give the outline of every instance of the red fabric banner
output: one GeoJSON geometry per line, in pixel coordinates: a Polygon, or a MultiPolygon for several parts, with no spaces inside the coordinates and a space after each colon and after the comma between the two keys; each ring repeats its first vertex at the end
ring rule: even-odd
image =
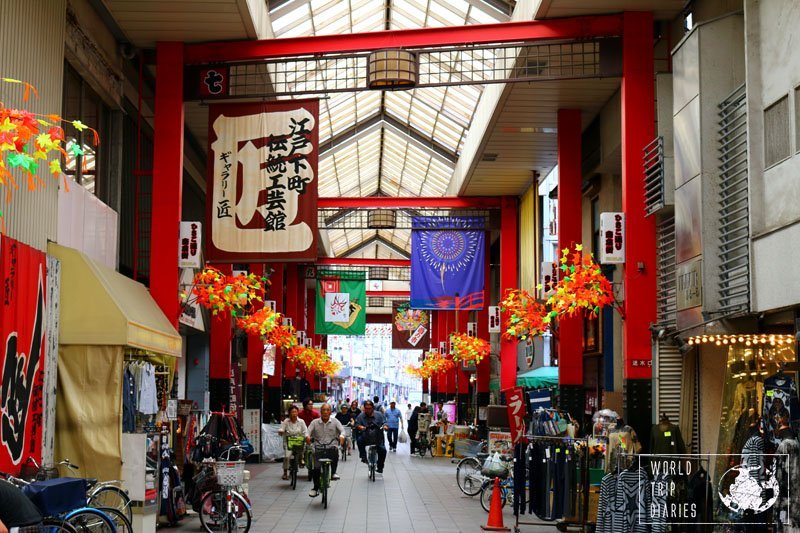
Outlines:
{"type": "Polygon", "coordinates": [[[0,384],[0,471],[16,473],[30,456],[41,464],[43,420],[43,394],[45,335],[46,254],[9,238],[0,237],[0,272],[2,276],[2,304],[0,308],[0,338],[4,342],[0,354],[0,370],[2,377],[0,384]]]}
{"type": "Polygon", "coordinates": [[[507,389],[503,391],[505,393],[508,412],[508,421],[512,437],[512,442],[515,446],[520,440],[524,434],[525,430],[525,425],[524,418],[526,413],[524,393],[522,388],[516,387],[517,388],[507,389]]]}
{"type": "Polygon", "coordinates": [[[317,256],[317,229],[319,105],[318,100],[294,100],[296,101],[210,105],[209,111],[209,144],[207,208],[207,258],[212,262],[315,261],[317,256]]]}

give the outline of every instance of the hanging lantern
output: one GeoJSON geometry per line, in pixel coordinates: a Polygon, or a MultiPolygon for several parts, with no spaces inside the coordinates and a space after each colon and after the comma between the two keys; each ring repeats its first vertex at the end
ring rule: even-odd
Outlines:
{"type": "Polygon", "coordinates": [[[416,85],[418,76],[417,56],[413,53],[405,50],[381,50],[369,53],[367,67],[367,80],[369,89],[410,89],[416,85]]]}

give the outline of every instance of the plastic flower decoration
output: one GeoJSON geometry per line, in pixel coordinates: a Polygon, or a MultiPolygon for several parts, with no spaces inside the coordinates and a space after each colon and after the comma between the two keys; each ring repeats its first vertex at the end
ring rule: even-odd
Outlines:
{"type": "Polygon", "coordinates": [[[490,354],[490,344],[486,340],[476,337],[471,337],[463,333],[451,333],[452,348],[451,353],[453,361],[461,361],[478,364],[482,359],[490,354]]]}
{"type": "Polygon", "coordinates": [[[265,289],[270,284],[267,278],[253,274],[232,276],[224,274],[215,268],[206,266],[202,271],[195,275],[192,292],[197,296],[197,302],[207,308],[215,315],[220,312],[229,311],[233,317],[247,316],[249,307],[253,301],[262,301],[265,289]]]}
{"type": "MultiPolygon", "coordinates": [[[[12,189],[17,189],[18,185],[11,171],[17,169],[26,177],[28,189],[32,191],[45,187],[45,183],[36,175],[40,165],[44,165],[55,178],[64,177],[65,190],[69,191],[69,184],[61,169],[61,157],[69,158],[83,155],[84,151],[81,145],[73,142],[67,147],[61,145],[66,139],[61,123],[69,123],[78,131],[90,131],[92,144],[96,147],[100,141],[97,131],[78,120],[66,120],[57,114],[39,114],[22,109],[8,108],[0,100],[0,185],[6,186],[6,203],[12,200],[12,189]]],[[[0,77],[0,81],[11,84],[18,84],[24,87],[23,100],[27,102],[32,94],[38,98],[38,93],[32,84],[15,79],[0,77]]]]}
{"type": "Polygon", "coordinates": [[[298,342],[296,332],[293,326],[278,324],[267,333],[263,338],[266,343],[274,345],[279,348],[286,349],[290,349],[298,346],[298,342]]]}
{"type": "Polygon", "coordinates": [[[237,326],[250,335],[257,335],[265,338],[277,327],[281,326],[282,315],[266,307],[256,311],[252,314],[243,316],[237,319],[237,326]]]}
{"type": "Polygon", "coordinates": [[[287,359],[303,367],[309,372],[327,375],[334,375],[343,367],[340,363],[332,361],[330,357],[326,351],[318,348],[302,346],[295,346],[287,351],[286,355],[287,359]]]}
{"type": "Polygon", "coordinates": [[[534,298],[528,291],[517,289],[507,289],[504,298],[500,303],[501,311],[506,314],[502,336],[507,340],[517,339],[522,340],[542,335],[550,328],[551,317],[545,306],[534,298]]]}
{"type": "Polygon", "coordinates": [[[595,261],[591,253],[583,254],[583,245],[577,244],[573,252],[568,248],[563,248],[560,269],[563,275],[554,288],[554,292],[548,299],[546,303],[550,308],[550,317],[566,315],[570,316],[583,311],[588,312],[590,317],[596,316],[601,308],[614,302],[613,292],[611,284],[603,274],[600,267],[595,261]]]}
{"type": "Polygon", "coordinates": [[[447,371],[456,367],[453,361],[437,351],[428,351],[419,368],[409,364],[404,370],[409,374],[419,377],[423,379],[427,379],[438,373],[447,371]]]}

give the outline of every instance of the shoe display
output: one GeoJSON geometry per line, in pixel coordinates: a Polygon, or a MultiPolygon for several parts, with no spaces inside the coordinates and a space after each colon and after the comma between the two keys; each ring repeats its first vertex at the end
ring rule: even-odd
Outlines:
{"type": "Polygon", "coordinates": [[[309,496],[313,498],[318,496],[319,495],[319,491],[315,489],[313,489],[309,492],[309,496]]]}

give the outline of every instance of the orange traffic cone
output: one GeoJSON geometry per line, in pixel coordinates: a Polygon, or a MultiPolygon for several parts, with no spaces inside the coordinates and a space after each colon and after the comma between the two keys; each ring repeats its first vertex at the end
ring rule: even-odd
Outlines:
{"type": "Polygon", "coordinates": [[[500,483],[500,479],[495,476],[489,515],[486,526],[480,526],[483,531],[509,531],[511,530],[503,525],[502,505],[500,483]]]}

